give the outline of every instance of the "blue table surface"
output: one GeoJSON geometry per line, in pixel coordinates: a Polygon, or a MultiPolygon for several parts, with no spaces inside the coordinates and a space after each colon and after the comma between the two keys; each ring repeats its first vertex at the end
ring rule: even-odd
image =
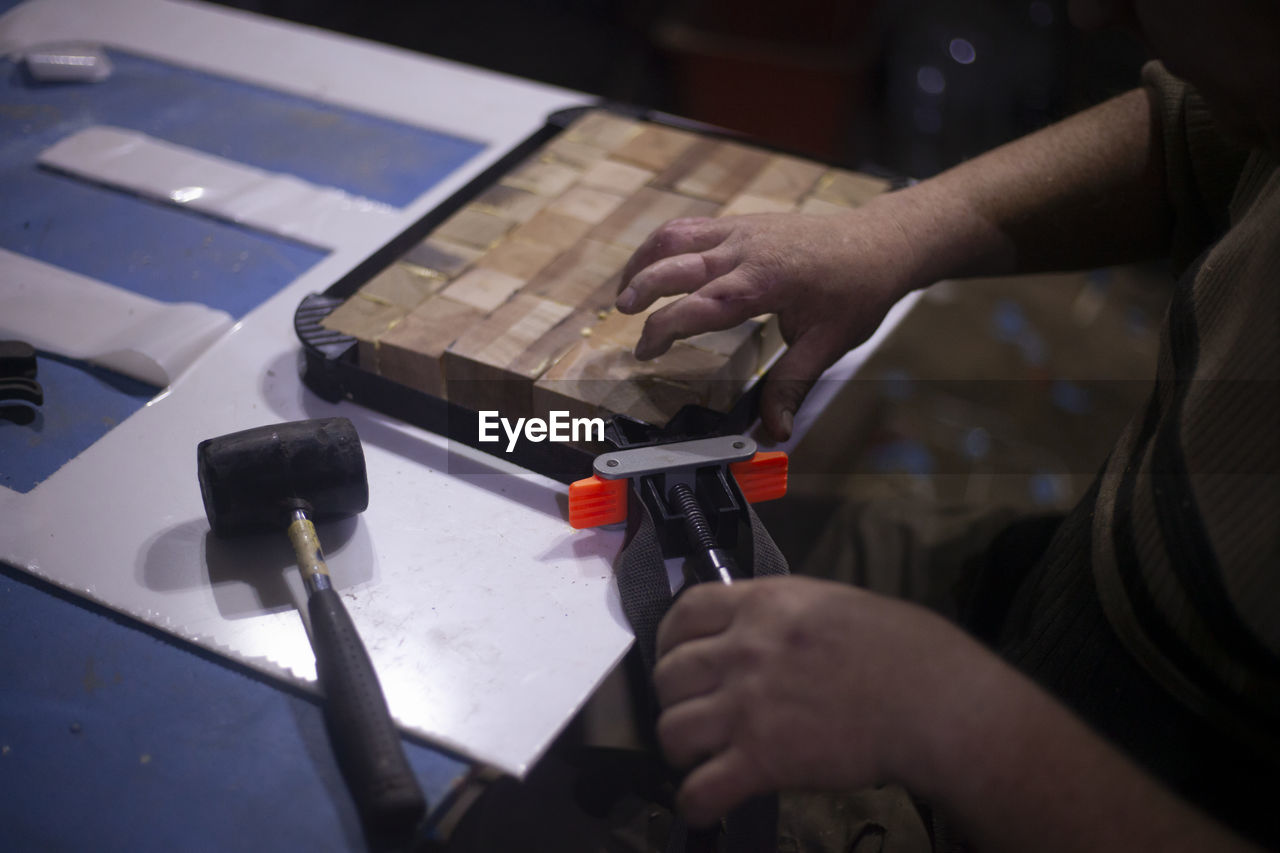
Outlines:
{"type": "MultiPolygon", "coordinates": [[[[398,206],[409,203],[483,149],[482,144],[112,50],[113,73],[104,83],[42,84],[32,81],[21,61],[0,60],[0,247],[158,300],[199,302],[228,312],[237,319],[282,289],[325,256],[319,249],[40,168],[38,154],[66,136],[91,125],[107,124],[144,132],[156,138],[398,206]]],[[[0,485],[26,493],[155,396],[157,390],[52,358],[41,362],[39,377],[48,402],[34,423],[17,428],[0,419],[0,485]]]]}
{"type": "MultiPolygon", "coordinates": [[[[336,850],[362,847],[358,821],[327,744],[321,711],[314,697],[98,607],[0,563],[0,849],[79,850],[336,850]]],[[[165,301],[199,301],[241,317],[316,263],[324,254],[313,248],[46,171],[35,165],[40,151],[83,126],[111,124],[402,207],[484,148],[477,142],[414,127],[113,51],[114,76],[100,84],[37,85],[10,59],[0,60],[0,247],[165,301]]],[[[0,485],[26,493],[152,399],[159,389],[87,365],[40,352],[38,377],[47,397],[32,424],[0,423],[0,485]]],[[[467,763],[406,738],[408,757],[434,807],[468,770],[467,763]]]]}
{"type": "MultiPolygon", "coordinates": [[[[359,822],[332,755],[317,699],[104,609],[92,606],[0,563],[0,821],[0,847],[11,850],[164,850],[207,851],[346,850],[363,847],[359,822]]],[[[407,757],[433,807],[440,806],[469,769],[467,763],[405,738],[407,757]]]]}

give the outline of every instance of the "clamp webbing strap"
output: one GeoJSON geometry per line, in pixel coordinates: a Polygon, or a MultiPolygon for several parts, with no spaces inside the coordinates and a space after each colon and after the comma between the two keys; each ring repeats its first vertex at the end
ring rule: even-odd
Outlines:
{"type": "MultiPolygon", "coordinates": [[[[673,600],[662,551],[652,516],[644,500],[630,500],[629,504],[627,538],[614,569],[624,612],[634,632],[638,648],[647,670],[651,671],[656,661],[656,637],[658,625],[673,600]]],[[[751,567],[751,577],[789,574],[788,563],[748,503],[746,509],[750,530],[740,551],[738,565],[751,567]]]]}

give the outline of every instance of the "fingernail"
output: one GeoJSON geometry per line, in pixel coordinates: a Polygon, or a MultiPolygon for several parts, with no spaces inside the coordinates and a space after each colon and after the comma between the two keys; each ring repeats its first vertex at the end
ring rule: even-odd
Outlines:
{"type": "Polygon", "coordinates": [[[619,294],[616,301],[616,305],[618,309],[624,312],[628,312],[632,311],[637,297],[635,291],[628,287],[619,294]]]}
{"type": "Polygon", "coordinates": [[[783,410],[781,417],[781,423],[784,434],[780,437],[784,441],[790,438],[794,425],[794,416],[792,412],[788,410],[783,410]]]}
{"type": "Polygon", "coordinates": [[[642,361],[648,360],[654,357],[654,346],[643,338],[635,345],[634,354],[636,359],[642,361]]]}

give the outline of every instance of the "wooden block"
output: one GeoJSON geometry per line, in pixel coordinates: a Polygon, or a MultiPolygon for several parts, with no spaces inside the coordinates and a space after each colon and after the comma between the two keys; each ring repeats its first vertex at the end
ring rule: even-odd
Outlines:
{"type": "Polygon", "coordinates": [[[718,144],[710,153],[682,177],[674,181],[673,186],[680,193],[721,203],[726,202],[740,192],[756,178],[769,163],[770,155],[762,150],[727,142],[718,144]]]}
{"type": "Polygon", "coordinates": [[[624,247],[635,251],[653,231],[666,222],[674,218],[713,216],[719,206],[709,201],[693,199],[674,193],[646,186],[632,196],[591,232],[591,238],[624,247]]]}
{"type": "Polygon", "coordinates": [[[561,137],[568,141],[589,145],[607,151],[611,151],[621,146],[641,132],[642,126],[639,122],[612,114],[606,111],[596,110],[586,114],[571,125],[561,137]]]}
{"type": "Polygon", "coordinates": [[[681,153],[669,166],[658,171],[650,186],[661,189],[672,190],[704,161],[714,153],[718,145],[717,141],[710,139],[698,139],[681,153]]]}
{"type": "Polygon", "coordinates": [[[628,162],[649,170],[660,171],[669,167],[699,139],[695,134],[680,130],[647,123],[641,131],[623,145],[612,151],[612,159],[628,162]]]}
{"type": "Polygon", "coordinates": [[[512,222],[521,223],[526,222],[547,205],[551,199],[522,189],[501,184],[497,184],[488,188],[475,199],[471,206],[476,209],[499,217],[512,222]]]}
{"type": "Polygon", "coordinates": [[[529,369],[537,366],[528,356],[574,309],[550,301],[522,294],[518,294],[485,319],[467,330],[444,354],[445,372],[450,400],[475,411],[497,410],[507,417],[524,417],[532,414],[531,390],[532,380],[539,374],[529,369]]]}
{"type": "Polygon", "coordinates": [[[653,423],[664,424],[684,405],[692,403],[706,405],[723,401],[711,398],[719,394],[725,362],[722,357],[677,342],[667,353],[651,361],[639,363],[629,351],[610,345],[600,346],[590,338],[569,349],[534,385],[533,404],[538,410],[566,409],[576,416],[590,416],[603,413],[625,414],[653,423]]]}
{"type": "Polygon", "coordinates": [[[580,170],[588,170],[608,156],[608,151],[600,147],[560,136],[545,146],[539,154],[539,159],[545,162],[559,163],[580,170]]]}
{"type": "Polygon", "coordinates": [[[559,196],[575,183],[582,173],[581,170],[559,163],[539,161],[535,159],[526,162],[500,180],[500,184],[548,197],[559,196]]]}
{"type": "Polygon", "coordinates": [[[601,222],[624,202],[625,196],[587,187],[574,186],[549,205],[547,210],[594,224],[601,222]]]}
{"type": "Polygon", "coordinates": [[[632,194],[653,179],[656,172],[613,160],[602,160],[585,171],[579,181],[579,185],[616,193],[626,196],[632,194]]]}
{"type": "Polygon", "coordinates": [[[580,308],[575,310],[533,344],[520,356],[507,366],[510,370],[532,378],[540,377],[576,344],[589,337],[592,326],[597,322],[597,311],[580,308]]]}
{"type": "Polygon", "coordinates": [[[431,297],[376,340],[376,371],[388,379],[437,397],[445,398],[446,386],[441,357],[449,345],[470,326],[481,319],[482,314],[473,307],[461,304],[441,295],[431,297]]]}
{"type": "Polygon", "coordinates": [[[524,294],[516,294],[513,298],[500,307],[482,321],[470,327],[451,347],[451,352],[456,356],[491,366],[506,367],[516,361],[545,334],[574,312],[573,308],[548,300],[524,294]]]}
{"type": "Polygon", "coordinates": [[[846,213],[852,208],[813,197],[804,200],[800,205],[799,212],[806,214],[819,215],[833,215],[846,213]]]}
{"type": "Polygon", "coordinates": [[[623,314],[610,305],[593,328],[590,337],[597,346],[611,345],[632,351],[639,339],[645,323],[652,314],[681,299],[682,294],[658,298],[643,312],[636,314],[623,314]]]}
{"type": "Polygon", "coordinates": [[[598,347],[611,346],[627,351],[633,351],[649,314],[626,315],[614,309],[606,311],[603,317],[592,327],[590,337],[592,345],[598,347]]]}
{"type": "Polygon", "coordinates": [[[812,195],[813,198],[850,208],[861,206],[876,196],[888,190],[890,186],[888,181],[863,174],[842,170],[831,170],[820,179],[812,195]]]}
{"type": "Polygon", "coordinates": [[[410,311],[442,288],[447,281],[443,276],[414,265],[396,262],[370,280],[360,288],[360,293],[367,298],[398,306],[410,311]]]}
{"type": "Polygon", "coordinates": [[[512,227],[514,223],[510,220],[486,212],[473,206],[467,206],[457,212],[433,231],[433,237],[484,250],[497,243],[512,227]]]}
{"type": "Polygon", "coordinates": [[[827,170],[826,166],[810,161],[785,155],[778,155],[771,158],[767,164],[756,177],[744,189],[745,193],[795,204],[812,191],[818,181],[827,170]]]}
{"type": "Polygon", "coordinates": [[[510,235],[510,239],[519,240],[544,246],[557,252],[564,251],[586,236],[593,226],[589,222],[547,210],[543,210],[526,223],[517,227],[510,235]]]}
{"type": "Polygon", "coordinates": [[[795,209],[795,205],[790,202],[768,197],[741,193],[731,200],[718,212],[717,216],[748,215],[762,213],[787,213],[795,209]]]}
{"type": "Polygon", "coordinates": [[[438,274],[446,278],[453,278],[463,271],[469,264],[476,260],[483,254],[482,250],[433,237],[429,237],[401,256],[401,261],[406,262],[438,274]]]}
{"type": "Polygon", "coordinates": [[[505,239],[476,261],[478,267],[492,269],[525,281],[532,279],[560,254],[557,250],[545,245],[532,243],[517,239],[505,239]]]}
{"type": "Polygon", "coordinates": [[[323,319],[320,324],[325,328],[362,340],[373,340],[408,314],[408,308],[382,300],[370,298],[357,293],[323,319]]]}
{"type": "Polygon", "coordinates": [[[563,305],[593,309],[611,306],[616,296],[616,278],[632,253],[628,249],[585,238],[552,262],[527,284],[525,292],[531,295],[552,300],[563,305]],[[611,292],[602,293],[601,288],[612,282],[611,292]]]}
{"type": "Polygon", "coordinates": [[[473,307],[486,315],[502,304],[525,284],[523,280],[494,269],[475,267],[455,280],[440,293],[454,301],[473,307]]]}

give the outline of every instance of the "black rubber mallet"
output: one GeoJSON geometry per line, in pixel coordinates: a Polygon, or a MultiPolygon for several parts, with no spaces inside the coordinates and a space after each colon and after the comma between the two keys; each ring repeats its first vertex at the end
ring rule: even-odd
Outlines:
{"type": "Polygon", "coordinates": [[[329,576],[313,521],[342,519],[362,512],[368,505],[368,485],[362,446],[352,423],[343,417],[269,425],[206,440],[198,445],[198,475],[206,514],[215,535],[225,537],[287,529],[306,588],[310,631],[329,735],[339,764],[369,835],[386,840],[407,838],[425,813],[425,799],[405,757],[399,733],[391,718],[371,660],[329,576]]]}

